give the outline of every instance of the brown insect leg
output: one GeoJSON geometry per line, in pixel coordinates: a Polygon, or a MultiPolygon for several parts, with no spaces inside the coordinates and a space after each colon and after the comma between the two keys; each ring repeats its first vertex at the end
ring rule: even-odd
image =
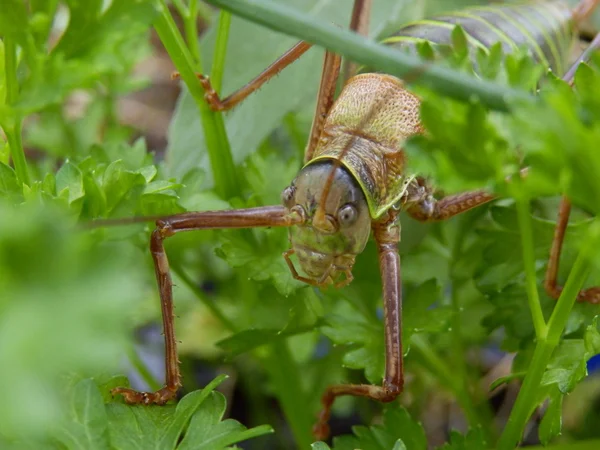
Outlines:
{"type": "MultiPolygon", "coordinates": [[[[559,208],[559,212],[551,249],[549,260],[546,272],[544,284],[545,289],[548,295],[557,300],[562,291],[563,287],[557,285],[557,277],[561,252],[567,226],[571,209],[571,203],[566,197],[562,197],[559,208]]],[[[600,287],[592,287],[580,291],[577,297],[577,301],[582,302],[588,302],[594,304],[600,303],[600,287]]]]}
{"type": "Polygon", "coordinates": [[[430,197],[414,203],[410,204],[406,209],[410,216],[420,221],[434,221],[445,220],[495,199],[496,196],[482,190],[477,191],[472,191],[448,196],[441,199],[434,199],[430,197]]]}
{"type": "Polygon", "coordinates": [[[302,222],[303,218],[294,212],[290,213],[284,207],[272,206],[237,210],[198,212],[186,213],[167,217],[157,220],[157,227],[152,234],[150,244],[160,294],[165,346],[165,357],[166,379],[165,386],[155,392],[141,392],[128,388],[117,387],[110,392],[114,395],[121,394],[128,404],[155,404],[162,405],[175,397],[178,389],[181,385],[181,380],[174,327],[174,319],[172,285],[168,260],[163,244],[165,239],[179,232],[207,229],[226,228],[241,228],[282,226],[286,227],[302,222]]]}
{"type": "MultiPolygon", "coordinates": [[[[301,57],[306,51],[312,47],[312,44],[304,41],[300,41],[280,57],[250,82],[222,100],[213,88],[211,84],[208,76],[201,74],[197,75],[201,85],[205,91],[205,99],[213,111],[225,111],[231,109],[241,102],[258,89],[265,83],[278,73],[301,57]]],[[[179,76],[175,72],[174,77],[179,76]]]]}
{"type": "Polygon", "coordinates": [[[600,0],[582,0],[574,7],[573,12],[574,18],[576,23],[579,23],[589,17],[595,8],[600,4],[600,0]]]}
{"type": "Polygon", "coordinates": [[[382,386],[364,385],[336,385],[328,387],[321,399],[322,409],[318,416],[318,420],[313,429],[313,433],[317,439],[326,439],[329,434],[328,421],[330,417],[332,405],[337,397],[347,395],[360,396],[383,402],[390,402],[396,399],[403,389],[403,360],[401,336],[401,324],[402,304],[400,270],[400,259],[397,246],[400,236],[398,227],[394,225],[393,218],[383,223],[374,224],[373,229],[378,248],[380,270],[382,278],[384,305],[385,346],[386,358],[385,374],[382,386]]]}
{"type": "Polygon", "coordinates": [[[336,87],[340,72],[341,61],[341,57],[327,50],[325,54],[320,85],[317,98],[317,102],[309,139],[305,152],[305,163],[311,160],[320,137],[328,114],[330,109],[333,104],[336,87]]]}
{"type": "MultiPolygon", "coordinates": [[[[352,13],[349,29],[363,36],[367,37],[369,28],[370,14],[372,7],[372,0],[355,0],[352,13]]],[[[356,63],[347,60],[344,64],[344,80],[346,81],[356,73],[357,67],[356,63]]]]}

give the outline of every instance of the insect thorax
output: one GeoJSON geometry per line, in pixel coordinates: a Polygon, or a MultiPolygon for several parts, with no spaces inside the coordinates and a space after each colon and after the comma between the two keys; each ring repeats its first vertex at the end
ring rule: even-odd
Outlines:
{"type": "Polygon", "coordinates": [[[311,161],[326,159],[339,159],[342,165],[351,172],[361,186],[367,200],[372,219],[378,218],[402,197],[406,188],[404,143],[408,137],[422,132],[419,116],[420,101],[415,95],[407,91],[400,80],[392,76],[381,74],[369,73],[355,76],[349,80],[331,109],[311,161]]]}

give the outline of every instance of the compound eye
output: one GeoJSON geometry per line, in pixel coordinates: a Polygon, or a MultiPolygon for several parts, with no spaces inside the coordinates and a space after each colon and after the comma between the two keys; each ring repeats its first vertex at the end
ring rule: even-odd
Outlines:
{"type": "Polygon", "coordinates": [[[294,186],[290,186],[286,188],[285,188],[283,192],[282,193],[281,198],[283,205],[290,209],[294,204],[295,187],[294,186]]]}
{"type": "Polygon", "coordinates": [[[358,216],[358,212],[355,206],[351,204],[346,204],[339,209],[338,214],[338,219],[339,223],[343,226],[348,226],[353,224],[356,220],[358,216]]]}

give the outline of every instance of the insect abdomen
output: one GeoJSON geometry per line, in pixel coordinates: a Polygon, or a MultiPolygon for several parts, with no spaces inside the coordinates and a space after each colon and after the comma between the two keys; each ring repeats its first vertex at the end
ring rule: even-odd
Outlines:
{"type": "Polygon", "coordinates": [[[427,41],[433,44],[450,44],[452,30],[459,24],[466,33],[467,42],[471,49],[479,48],[486,51],[496,42],[500,42],[504,51],[508,53],[519,48],[528,48],[533,58],[560,74],[564,72],[569,49],[572,42],[574,26],[572,10],[566,4],[559,2],[542,2],[529,4],[476,7],[408,24],[397,33],[382,42],[390,45],[405,48],[414,48],[417,42],[427,41]]]}

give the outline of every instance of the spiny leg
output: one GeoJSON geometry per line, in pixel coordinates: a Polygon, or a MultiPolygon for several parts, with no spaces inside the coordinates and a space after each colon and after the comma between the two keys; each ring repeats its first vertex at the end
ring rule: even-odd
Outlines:
{"type": "MultiPolygon", "coordinates": [[[[544,287],[547,293],[551,298],[558,299],[562,291],[563,287],[557,285],[557,279],[561,252],[571,210],[571,201],[564,195],[559,206],[558,217],[553,238],[551,249],[544,282],[544,287]]],[[[562,79],[572,85],[573,85],[575,73],[580,63],[589,60],[591,56],[600,46],[600,33],[598,33],[587,48],[583,53],[565,74],[562,79]]],[[[600,287],[594,287],[581,290],[578,294],[577,300],[581,302],[587,302],[595,304],[600,303],[600,287]]],[[[600,1],[596,0],[584,0],[577,5],[574,14],[581,20],[591,13],[600,1]]]]}
{"type": "Polygon", "coordinates": [[[384,305],[385,350],[386,357],[385,374],[382,386],[345,384],[329,386],[321,398],[322,408],[318,416],[318,420],[313,429],[313,433],[317,439],[326,439],[329,434],[329,427],[328,423],[331,413],[331,409],[336,398],[340,396],[348,395],[365,397],[382,402],[390,402],[396,399],[403,389],[403,360],[401,334],[402,299],[401,292],[400,259],[397,246],[400,238],[400,229],[393,223],[394,217],[385,223],[375,224],[373,228],[375,239],[377,244],[382,281],[384,305]]]}
{"type": "Polygon", "coordinates": [[[415,219],[424,222],[445,220],[493,200],[498,197],[483,190],[471,191],[452,195],[437,199],[434,198],[429,187],[425,185],[424,179],[417,179],[409,188],[406,210],[409,215],[415,219]]]}
{"type": "MultiPolygon", "coordinates": [[[[356,0],[354,4],[349,29],[364,37],[368,36],[370,13],[372,9],[372,0],[356,0]]],[[[357,64],[347,59],[344,64],[344,68],[343,72],[344,76],[344,81],[346,81],[356,73],[357,68],[357,64]]]]}
{"type": "MultiPolygon", "coordinates": [[[[407,211],[412,217],[420,221],[437,221],[447,219],[495,199],[495,196],[485,191],[472,191],[464,193],[453,195],[437,200],[430,197],[409,205],[407,211]]],[[[558,299],[563,288],[557,285],[557,277],[561,252],[571,207],[570,201],[564,196],[560,203],[558,218],[553,239],[544,285],[546,291],[551,298],[558,299]]],[[[600,303],[600,286],[584,289],[579,292],[577,299],[579,302],[600,303]]]]}
{"type": "Polygon", "coordinates": [[[340,72],[341,61],[341,57],[326,50],[325,54],[321,78],[313,121],[309,138],[305,153],[305,163],[311,160],[322,132],[330,109],[334,102],[334,96],[340,72]]]}
{"type": "Polygon", "coordinates": [[[312,44],[304,41],[300,41],[291,48],[251,81],[222,100],[213,88],[207,75],[197,74],[201,84],[205,91],[205,98],[212,110],[219,111],[225,111],[231,109],[248,97],[273,77],[301,57],[306,51],[312,47],[312,44]]]}
{"type": "Polygon", "coordinates": [[[584,20],[589,17],[596,7],[600,4],[600,0],[582,0],[574,7],[573,12],[574,18],[576,23],[580,23],[584,20]]]}
{"type": "MultiPolygon", "coordinates": [[[[557,300],[562,291],[563,287],[557,285],[557,277],[559,266],[560,256],[571,209],[571,203],[566,197],[562,197],[559,209],[558,217],[551,248],[550,255],[545,277],[544,286],[548,295],[557,300]]],[[[595,304],[600,303],[600,286],[598,287],[593,287],[581,290],[578,294],[577,301],[582,302],[587,302],[595,304]]]]}
{"type": "Polygon", "coordinates": [[[198,212],[186,213],[167,217],[157,220],[157,227],[152,234],[150,244],[160,294],[165,346],[165,358],[166,380],[164,387],[155,392],[141,392],[128,388],[118,387],[111,391],[113,395],[121,394],[128,404],[164,404],[175,397],[178,389],[181,385],[181,380],[174,327],[174,321],[172,283],[167,255],[164,249],[163,241],[179,232],[207,229],[232,228],[244,228],[281,226],[286,227],[303,222],[302,216],[294,212],[288,212],[284,207],[274,206],[237,210],[198,212]]]}

